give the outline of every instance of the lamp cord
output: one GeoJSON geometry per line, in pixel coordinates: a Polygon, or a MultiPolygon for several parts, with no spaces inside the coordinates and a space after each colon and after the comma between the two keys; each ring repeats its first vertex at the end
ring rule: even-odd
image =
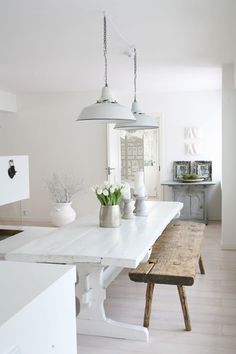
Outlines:
{"type": "Polygon", "coordinates": [[[134,62],[134,102],[136,102],[137,85],[137,53],[136,48],[133,49],[134,55],[133,54],[134,62]]]}
{"type": "Polygon", "coordinates": [[[107,23],[106,16],[104,13],[104,31],[103,35],[104,33],[103,40],[103,49],[104,49],[103,51],[105,62],[104,61],[105,66],[105,73],[104,77],[105,81],[105,85],[107,88],[108,84],[108,69],[107,64],[108,66],[107,61],[107,23]]]}

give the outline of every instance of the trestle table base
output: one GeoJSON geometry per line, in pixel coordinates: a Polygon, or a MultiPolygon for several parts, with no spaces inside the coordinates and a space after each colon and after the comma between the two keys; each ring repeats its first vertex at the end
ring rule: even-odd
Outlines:
{"type": "MultiPolygon", "coordinates": [[[[77,319],[77,331],[79,334],[103,336],[116,338],[120,338],[134,340],[148,341],[149,337],[148,329],[141,326],[133,325],[115,321],[106,317],[104,306],[104,301],[106,298],[106,289],[105,285],[108,286],[108,281],[104,282],[103,275],[105,267],[99,264],[79,263],[81,264],[77,264],[78,282],[76,289],[76,294],[80,303],[80,310],[77,319]]],[[[114,273],[118,271],[114,269],[114,273]]]]}

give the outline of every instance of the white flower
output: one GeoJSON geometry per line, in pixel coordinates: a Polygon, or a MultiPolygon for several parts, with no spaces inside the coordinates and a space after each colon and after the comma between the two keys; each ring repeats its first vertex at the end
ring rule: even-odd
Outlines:
{"type": "Polygon", "coordinates": [[[115,191],[115,188],[113,187],[114,186],[110,187],[110,192],[112,195],[115,191]]]}
{"type": "Polygon", "coordinates": [[[108,196],[109,194],[108,190],[106,189],[105,188],[102,192],[104,196],[108,196]]]}
{"type": "Polygon", "coordinates": [[[52,179],[48,180],[46,180],[46,184],[53,201],[60,203],[66,203],[71,202],[72,198],[80,191],[84,190],[84,186],[83,182],[79,182],[73,178],[69,176],[63,175],[65,176],[60,176],[55,173],[53,173],[52,179]]]}
{"type": "Polygon", "coordinates": [[[96,191],[97,195],[101,195],[103,193],[102,189],[99,188],[98,187],[96,191]]]}
{"type": "Polygon", "coordinates": [[[107,186],[109,189],[110,185],[108,181],[104,181],[104,185],[107,189],[107,186]]]}

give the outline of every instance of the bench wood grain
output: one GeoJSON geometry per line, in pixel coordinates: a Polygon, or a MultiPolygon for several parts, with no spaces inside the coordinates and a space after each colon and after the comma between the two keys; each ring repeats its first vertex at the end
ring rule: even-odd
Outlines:
{"type": "Polygon", "coordinates": [[[183,221],[175,221],[168,225],[162,235],[158,238],[153,247],[151,255],[148,261],[139,265],[136,269],[132,270],[129,274],[130,279],[134,281],[147,283],[146,296],[146,301],[144,317],[144,326],[148,328],[150,318],[153,293],[155,284],[169,284],[177,286],[185,323],[185,328],[187,331],[191,330],[190,320],[187,305],[187,301],[184,286],[189,286],[193,285],[198,265],[202,274],[205,274],[203,263],[201,256],[201,247],[205,226],[204,224],[195,223],[183,221]]]}

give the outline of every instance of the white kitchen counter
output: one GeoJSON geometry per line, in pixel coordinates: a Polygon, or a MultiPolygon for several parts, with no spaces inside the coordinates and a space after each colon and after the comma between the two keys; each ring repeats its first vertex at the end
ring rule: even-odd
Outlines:
{"type": "Polygon", "coordinates": [[[0,282],[1,286],[0,297],[0,354],[20,353],[25,354],[47,354],[51,353],[62,354],[77,354],[76,338],[75,303],[74,299],[75,295],[74,291],[75,289],[76,273],[74,266],[63,265],[19,263],[15,262],[0,261],[0,282]]]}
{"type": "Polygon", "coordinates": [[[10,225],[0,225],[0,229],[15,230],[22,230],[22,232],[7,238],[4,240],[0,242],[0,260],[3,260],[6,253],[13,251],[17,248],[18,248],[25,245],[39,237],[45,235],[57,229],[54,227],[44,227],[32,226],[10,225]]]}

